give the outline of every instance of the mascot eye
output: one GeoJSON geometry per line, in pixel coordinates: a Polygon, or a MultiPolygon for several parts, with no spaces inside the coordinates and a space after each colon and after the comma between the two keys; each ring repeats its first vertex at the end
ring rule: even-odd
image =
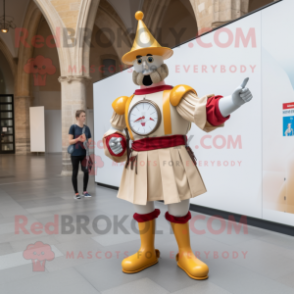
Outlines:
{"type": "Polygon", "coordinates": [[[152,58],[154,57],[148,57],[148,62],[151,63],[152,63],[154,59],[152,58]]]}
{"type": "Polygon", "coordinates": [[[137,59],[137,63],[140,64],[142,64],[142,59],[137,59]]]}

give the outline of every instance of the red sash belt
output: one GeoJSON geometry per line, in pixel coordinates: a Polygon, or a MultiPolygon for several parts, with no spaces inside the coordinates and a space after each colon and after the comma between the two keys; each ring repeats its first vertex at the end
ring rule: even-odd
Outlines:
{"type": "Polygon", "coordinates": [[[159,137],[145,138],[138,140],[134,141],[132,144],[132,150],[139,152],[142,151],[148,151],[157,149],[168,148],[182,145],[186,145],[186,141],[187,139],[186,135],[174,135],[170,136],[165,136],[159,137]]]}
{"type": "MultiPolygon", "coordinates": [[[[140,152],[141,151],[148,151],[158,149],[168,148],[177,146],[184,145],[189,155],[195,166],[197,165],[197,160],[191,148],[187,144],[187,135],[173,135],[171,136],[165,136],[159,137],[145,138],[138,140],[134,141],[131,148],[128,148],[128,152],[127,161],[124,168],[128,168],[128,167],[131,162],[131,168],[132,170],[135,164],[135,171],[137,175],[137,159],[138,155],[131,156],[132,151],[140,152]]],[[[129,138],[127,135],[127,142],[129,142],[129,138]]],[[[129,143],[126,145],[129,146],[129,143]]]]}

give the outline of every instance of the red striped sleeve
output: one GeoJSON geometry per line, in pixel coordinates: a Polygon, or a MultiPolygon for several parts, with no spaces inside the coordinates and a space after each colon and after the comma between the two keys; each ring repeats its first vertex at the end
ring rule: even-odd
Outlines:
{"type": "Polygon", "coordinates": [[[222,124],[230,118],[230,115],[226,117],[223,117],[220,111],[219,106],[219,100],[224,97],[222,96],[219,95],[215,96],[208,98],[206,108],[207,116],[207,120],[210,124],[214,126],[218,126],[222,124]]]}

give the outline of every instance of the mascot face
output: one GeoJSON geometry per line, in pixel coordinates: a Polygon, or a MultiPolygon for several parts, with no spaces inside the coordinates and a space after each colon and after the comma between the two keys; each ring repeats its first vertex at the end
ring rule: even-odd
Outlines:
{"type": "Polygon", "coordinates": [[[136,60],[133,62],[134,68],[133,77],[133,81],[136,85],[143,86],[141,85],[147,86],[151,86],[164,80],[168,75],[168,68],[166,64],[164,64],[163,57],[154,55],[148,54],[145,56],[137,56],[136,60]]]}

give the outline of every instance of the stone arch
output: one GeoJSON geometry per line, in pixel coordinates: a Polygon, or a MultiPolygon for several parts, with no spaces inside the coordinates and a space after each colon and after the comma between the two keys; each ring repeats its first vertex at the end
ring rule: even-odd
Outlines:
{"type": "MultiPolygon", "coordinates": [[[[172,0],[168,0],[164,2],[165,6],[160,9],[162,16],[158,18],[158,22],[156,26],[162,30],[155,32],[156,40],[161,40],[162,46],[167,46],[172,47],[177,46],[185,42],[189,41],[197,36],[198,32],[197,22],[194,14],[193,9],[189,0],[182,1],[172,0]]],[[[148,15],[153,14],[147,11],[148,15]]]]}
{"type": "MultiPolygon", "coordinates": [[[[31,58],[33,53],[33,46],[26,46],[20,41],[18,55],[19,56],[16,70],[15,81],[15,127],[15,143],[16,153],[26,153],[30,152],[30,137],[29,114],[29,108],[32,104],[33,100],[30,89],[30,75],[24,71],[24,67],[29,58],[31,58]]],[[[36,34],[37,28],[42,15],[41,11],[38,8],[35,4],[31,1],[28,6],[25,17],[22,29],[25,31],[24,34],[27,34],[27,40],[31,41],[32,37],[36,34]]]]}
{"type": "MultiPolygon", "coordinates": [[[[148,1],[144,1],[141,8],[144,13],[144,21],[149,29],[153,34],[158,41],[162,38],[161,31],[157,29],[165,28],[165,32],[167,27],[173,27],[172,22],[167,12],[170,11],[171,7],[180,7],[184,11],[188,10],[195,21],[196,25],[195,27],[193,23],[194,33],[191,35],[196,36],[197,32],[197,25],[191,4],[189,0],[182,1],[172,0],[164,0],[160,1],[154,0],[150,0],[148,1]]],[[[116,8],[112,6],[109,2],[105,0],[101,0],[99,6],[97,14],[95,21],[95,25],[99,28],[110,27],[116,36],[117,38],[117,29],[121,30],[122,32],[126,32],[125,36],[126,42],[120,43],[120,46],[116,46],[117,44],[113,46],[116,51],[118,57],[121,58],[132,46],[134,38],[134,33],[131,31],[136,29],[136,27],[130,28],[126,28],[124,23],[117,12],[116,8]],[[132,29],[129,31],[126,29],[132,29]]],[[[136,23],[134,16],[132,14],[132,20],[136,23]]],[[[169,44],[173,46],[179,44],[169,44]]]]}
{"type": "Polygon", "coordinates": [[[199,32],[199,36],[200,35],[210,30],[218,27],[230,21],[238,18],[248,13],[249,0],[237,0],[233,1],[229,0],[190,0],[192,6],[196,17],[199,32]]]}
{"type": "Polygon", "coordinates": [[[16,65],[15,59],[13,57],[10,51],[6,45],[3,41],[1,37],[0,39],[0,50],[5,57],[10,67],[12,73],[15,75],[17,66],[16,65]]]}
{"type": "MultiPolygon", "coordinates": [[[[96,15],[100,1],[101,0],[89,0],[87,1],[83,0],[82,2],[82,6],[80,10],[79,19],[78,17],[77,27],[85,28],[85,29],[82,33],[81,38],[85,40],[85,38],[91,42],[91,33],[93,29],[96,15]]],[[[85,67],[88,74],[89,74],[90,60],[90,43],[86,42],[85,41],[82,50],[79,50],[78,55],[79,55],[78,60],[82,63],[78,65],[81,67],[85,67]]]]}
{"type": "Polygon", "coordinates": [[[145,14],[144,19],[145,23],[151,32],[156,32],[157,28],[162,26],[163,17],[162,16],[164,15],[171,0],[158,1],[154,0],[149,0],[151,1],[144,1],[142,10],[145,14]]]}
{"type": "Polygon", "coordinates": [[[60,38],[63,40],[67,39],[67,35],[69,29],[73,29],[75,34],[72,38],[73,42],[77,42],[77,45],[65,44],[61,41],[60,45],[57,47],[61,69],[61,77],[68,77],[69,75],[76,76],[84,76],[85,78],[89,78],[89,58],[90,48],[86,42],[83,42],[93,27],[96,14],[100,0],[76,0],[70,3],[77,6],[77,15],[70,21],[67,20],[66,15],[59,11],[58,10],[58,6],[54,3],[59,1],[41,0],[34,0],[42,12],[48,23],[53,34],[57,32],[60,33],[60,38]],[[69,68],[75,66],[80,69],[83,68],[82,73],[70,74],[69,72],[69,68]],[[79,46],[82,42],[83,46],[79,46]],[[77,28],[83,28],[80,30],[77,28]]]}
{"type": "MultiPolygon", "coordinates": [[[[37,30],[36,35],[40,36],[40,40],[45,40],[40,46],[34,46],[32,57],[32,61],[33,60],[38,57],[39,62],[50,62],[52,65],[52,69],[44,75],[34,74],[30,71],[30,92],[32,97],[34,97],[32,106],[44,106],[45,110],[61,110],[61,86],[59,82],[60,72],[59,58],[57,49],[56,44],[53,39],[51,30],[46,20],[42,14],[37,30]]],[[[48,130],[48,125],[46,125],[46,130],[48,130]]],[[[51,152],[47,148],[46,151],[51,152]]],[[[48,141],[45,145],[48,146],[48,141]]]]}
{"type": "Polygon", "coordinates": [[[53,33],[59,30],[60,34],[61,40],[70,39],[69,46],[64,46],[64,42],[57,46],[61,73],[59,80],[61,84],[62,125],[62,174],[67,174],[71,172],[71,166],[70,157],[67,153],[68,139],[68,132],[70,125],[75,122],[75,111],[78,109],[86,109],[87,85],[90,78],[89,58],[90,54],[90,46],[84,41],[87,33],[92,30],[96,14],[100,0],[70,0],[61,2],[56,0],[34,0],[46,19],[53,33]],[[70,28],[73,35],[68,37],[70,28]],[[78,31],[77,28],[84,28],[78,31]]]}
{"type": "Polygon", "coordinates": [[[28,6],[23,26],[23,30],[28,34],[27,38],[29,46],[25,46],[21,41],[19,45],[18,62],[16,76],[16,80],[15,97],[29,97],[31,93],[30,94],[30,89],[29,84],[30,78],[29,74],[24,71],[23,69],[29,58],[31,58],[33,53],[33,46],[30,45],[30,42],[33,36],[36,34],[38,25],[40,21],[42,14],[36,5],[32,2],[30,2],[29,6],[28,6]]]}
{"type": "MultiPolygon", "coordinates": [[[[100,29],[107,28],[105,27],[109,27],[112,29],[115,36],[115,42],[118,38],[117,34],[118,30],[121,30],[122,32],[126,32],[127,30],[122,22],[119,21],[109,14],[105,7],[101,6],[103,7],[99,7],[95,21],[95,25],[100,29]]],[[[121,42],[122,46],[113,46],[116,52],[118,57],[121,58],[125,53],[125,52],[129,51],[132,46],[132,41],[129,35],[130,34],[125,34],[125,41],[121,42]]]]}
{"type": "Polygon", "coordinates": [[[1,94],[13,94],[14,92],[15,77],[16,69],[16,59],[12,56],[11,52],[1,38],[0,39],[0,60],[1,68],[3,83],[1,94]]]}
{"type": "Polygon", "coordinates": [[[1,76],[0,81],[0,94],[14,94],[15,72],[14,74],[13,69],[11,66],[11,62],[8,61],[6,56],[0,49],[0,72],[1,76]]]}
{"type": "Polygon", "coordinates": [[[57,41],[57,50],[58,52],[61,71],[62,74],[66,72],[68,68],[68,66],[66,66],[71,64],[70,55],[64,53],[63,46],[63,42],[61,41],[63,36],[64,23],[57,12],[54,7],[49,0],[34,0],[39,9],[39,10],[47,21],[53,35],[56,35],[57,41]]]}

